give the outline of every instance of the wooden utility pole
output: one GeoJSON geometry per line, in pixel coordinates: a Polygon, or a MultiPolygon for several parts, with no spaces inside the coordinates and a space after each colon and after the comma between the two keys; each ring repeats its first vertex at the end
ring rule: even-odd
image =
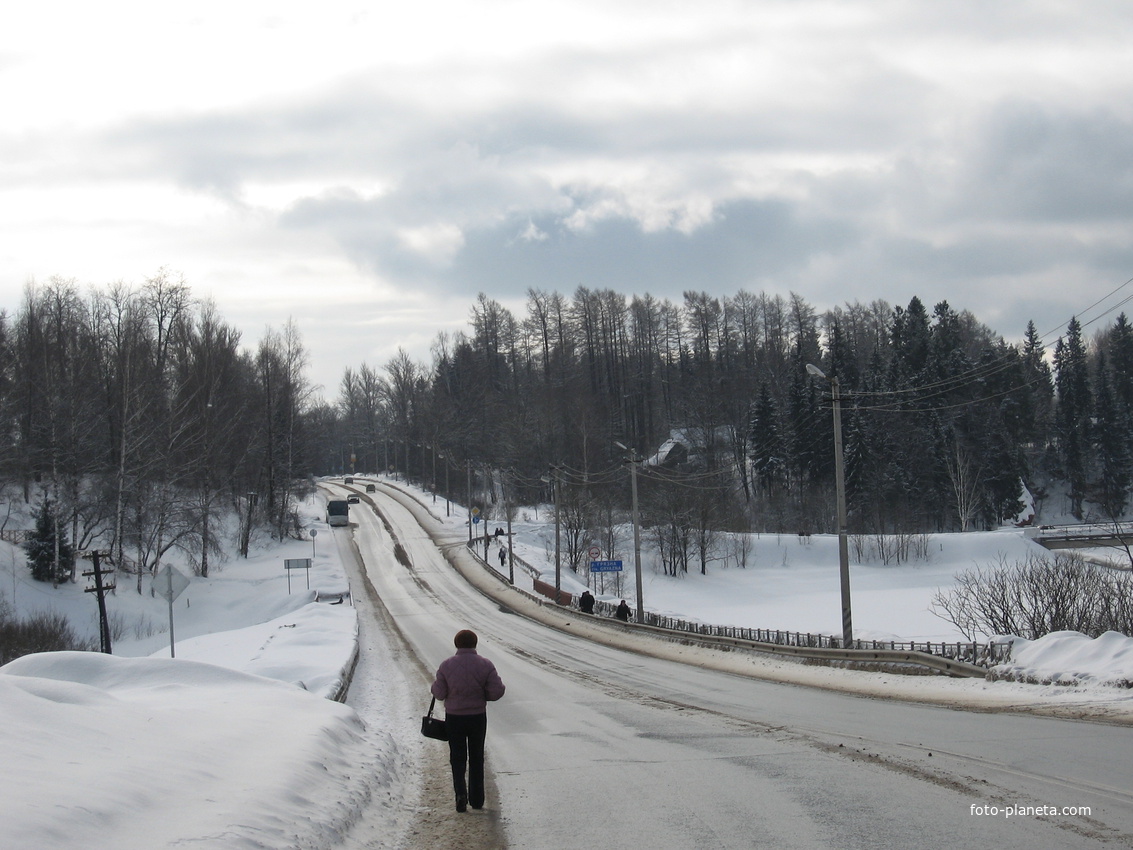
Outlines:
{"type": "Polygon", "coordinates": [[[96,592],[99,610],[100,628],[100,651],[106,654],[112,654],[111,638],[105,601],[106,593],[115,589],[116,585],[112,583],[104,584],[103,577],[112,574],[113,570],[104,571],[101,567],[101,558],[110,554],[96,550],[92,550],[81,555],[85,559],[92,560],[92,569],[81,574],[86,577],[94,576],[95,586],[86,588],[85,592],[96,592]]]}

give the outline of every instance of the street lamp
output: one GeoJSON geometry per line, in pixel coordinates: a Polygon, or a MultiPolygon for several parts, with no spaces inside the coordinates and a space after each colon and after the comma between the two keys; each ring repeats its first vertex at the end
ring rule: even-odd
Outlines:
{"type": "Polygon", "coordinates": [[[831,385],[833,418],[838,535],[842,617],[843,647],[850,648],[853,644],[853,639],[849,577],[847,522],[841,418],[841,403],[840,384],[837,376],[829,377],[815,365],[809,363],[805,365],[808,374],[827,380],[831,385]]]}
{"type": "Polygon", "coordinates": [[[635,452],[619,442],[615,441],[615,445],[628,453],[627,461],[630,465],[631,483],[632,523],[633,523],[636,596],[636,622],[644,624],[643,589],[641,563],[640,528],[638,502],[637,477],[637,464],[639,460],[635,452]]]}
{"type": "Polygon", "coordinates": [[[550,478],[542,475],[541,480],[552,485],[555,514],[555,603],[561,605],[561,528],[560,501],[560,467],[553,465],[549,468],[550,478]]]}

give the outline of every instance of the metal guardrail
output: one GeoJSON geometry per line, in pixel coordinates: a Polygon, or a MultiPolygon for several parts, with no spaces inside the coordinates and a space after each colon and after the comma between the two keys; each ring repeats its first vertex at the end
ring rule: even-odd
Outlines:
{"type": "MultiPolygon", "coordinates": [[[[708,637],[729,639],[745,643],[772,646],[791,651],[786,653],[821,658],[839,658],[865,660],[912,661],[923,664],[925,656],[941,661],[977,667],[981,676],[990,667],[1008,660],[1011,648],[1008,644],[968,642],[890,641],[855,640],[848,646],[837,636],[764,629],[755,629],[695,623],[686,623],[646,613],[647,624],[670,630],[685,632],[708,637]]],[[[925,666],[952,671],[948,666],[939,664],[935,661],[925,666]]]]}
{"type": "MultiPolygon", "coordinates": [[[[988,667],[1007,661],[1010,653],[1010,644],[967,642],[875,641],[855,640],[852,646],[843,646],[842,638],[829,635],[708,624],[646,612],[644,624],[627,624],[614,618],[615,605],[598,600],[593,617],[614,625],[648,629],[670,638],[679,636],[693,638],[713,645],[740,646],[762,652],[808,658],[896,664],[914,664],[958,676],[985,677],[988,667]]],[[[508,579],[487,563],[477,551],[474,541],[468,548],[490,573],[506,583],[508,579]]],[[[530,565],[516,557],[515,562],[534,574],[538,574],[530,565]]],[[[553,587],[547,598],[538,600],[553,605],[553,587]]],[[[577,600],[571,599],[567,604],[577,612],[577,600]]]]}

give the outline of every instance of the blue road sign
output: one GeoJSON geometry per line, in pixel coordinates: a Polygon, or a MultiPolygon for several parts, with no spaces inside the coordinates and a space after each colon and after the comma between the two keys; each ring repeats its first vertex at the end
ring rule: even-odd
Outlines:
{"type": "Polygon", "coordinates": [[[620,560],[604,560],[600,561],[590,561],[590,572],[619,572],[623,570],[623,562],[620,560]]]}

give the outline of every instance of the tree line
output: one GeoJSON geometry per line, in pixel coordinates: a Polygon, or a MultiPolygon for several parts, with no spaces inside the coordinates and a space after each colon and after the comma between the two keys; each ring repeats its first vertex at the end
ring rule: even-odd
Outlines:
{"type": "MultiPolygon", "coordinates": [[[[850,531],[857,533],[948,531],[993,527],[1018,518],[1028,492],[1035,507],[1059,493],[1058,509],[1080,518],[1119,519],[1125,512],[1130,494],[1130,413],[1133,406],[1133,332],[1123,314],[1088,341],[1078,320],[1071,320],[1052,347],[1029,321],[1021,343],[1010,343],[965,311],[940,301],[930,312],[916,296],[906,305],[848,303],[821,314],[799,295],[686,292],[682,302],[581,287],[571,297],[530,288],[521,316],[482,293],[472,306],[468,330],[436,335],[430,364],[416,362],[401,349],[380,371],[364,364],[344,371],[337,401],[322,412],[329,436],[322,471],[397,469],[483,506],[551,499],[548,469],[557,468],[568,493],[595,507],[611,501],[624,510],[628,500],[627,474],[617,471],[629,453],[639,462],[647,521],[695,539],[698,526],[809,533],[835,530],[832,377],[840,386],[850,531]],[[662,459],[656,452],[672,436],[679,445],[662,459]],[[828,379],[807,373],[813,363],[828,379]]],[[[677,551],[697,552],[693,542],[677,551]]]]}
{"type": "Polygon", "coordinates": [[[971,315],[942,301],[929,312],[917,297],[901,308],[880,301],[848,304],[820,313],[799,295],[686,292],[681,302],[580,287],[571,297],[531,288],[520,316],[483,293],[474,301],[467,330],[436,335],[428,364],[400,351],[382,367],[346,367],[334,401],[318,398],[306,377],[306,352],[293,322],[248,348],[211,302],[195,300],[183,279],[163,270],[138,287],[115,284],[84,291],[67,279],[29,286],[15,315],[0,314],[0,484],[34,504],[52,534],[46,578],[74,576],[66,551],[98,546],[140,579],[173,547],[183,548],[203,575],[235,517],[243,548],[254,525],[281,537],[296,532],[294,504],[314,475],[387,470],[408,475],[500,519],[517,505],[556,501],[575,556],[621,521],[629,505],[628,460],[638,470],[642,515],[670,572],[706,566],[714,529],[809,533],[835,530],[832,383],[806,369],[813,364],[840,386],[850,531],[856,534],[963,530],[1009,522],[1020,512],[1025,486],[1039,508],[1055,493],[1078,518],[1118,519],[1126,512],[1131,485],[1130,411],[1133,406],[1133,330],[1123,314],[1088,340],[1080,323],[1072,319],[1051,347],[1029,322],[1021,343],[1010,344],[971,315]]]}
{"type": "Polygon", "coordinates": [[[313,401],[305,374],[306,353],[295,325],[269,330],[252,350],[242,346],[239,333],[220,316],[213,302],[195,300],[183,279],[163,270],[137,287],[118,284],[82,291],[74,281],[55,278],[42,285],[28,284],[16,315],[0,314],[0,412],[5,426],[0,442],[0,477],[10,518],[13,495],[36,507],[36,531],[28,552],[36,578],[55,582],[76,576],[73,551],[97,547],[109,553],[120,572],[133,573],[140,593],[143,579],[174,546],[188,552],[198,573],[205,576],[234,517],[240,517],[239,533],[245,552],[253,524],[281,537],[297,530],[294,501],[314,466],[306,420],[313,401]]]}

